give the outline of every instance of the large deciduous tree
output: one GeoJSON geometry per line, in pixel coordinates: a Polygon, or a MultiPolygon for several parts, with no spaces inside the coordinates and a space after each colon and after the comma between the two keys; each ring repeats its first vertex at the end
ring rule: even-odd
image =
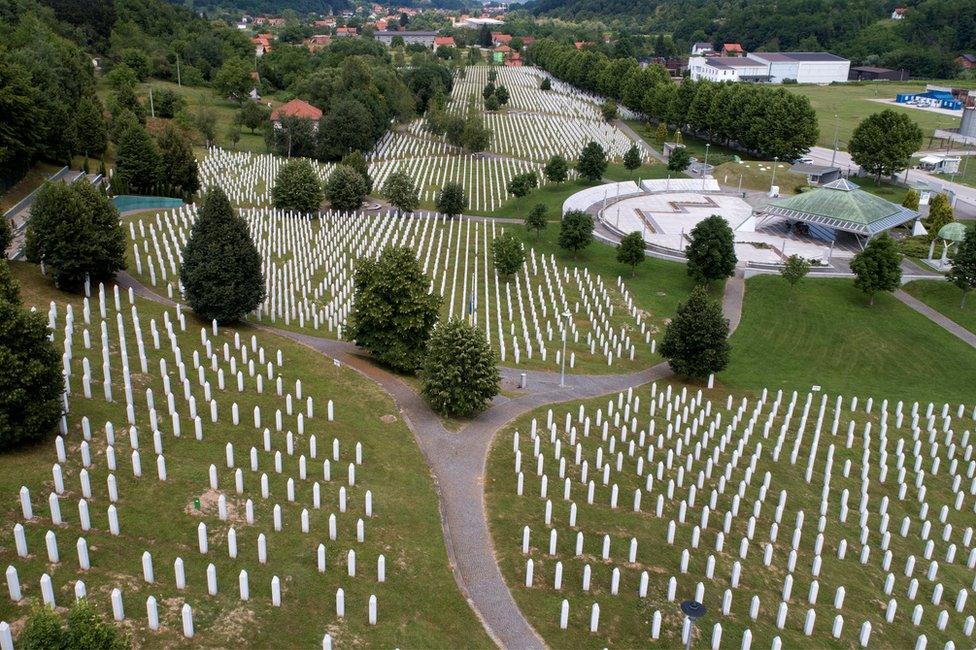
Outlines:
{"type": "Polygon", "coordinates": [[[413,179],[406,171],[399,170],[390,174],[383,186],[383,196],[400,212],[413,212],[419,207],[419,194],[413,179]]]}
{"type": "Polygon", "coordinates": [[[494,239],[492,246],[493,261],[496,271],[503,277],[510,277],[516,274],[523,266],[525,259],[525,253],[521,241],[512,232],[505,232],[494,239]]]}
{"type": "Polygon", "coordinates": [[[183,261],[180,276],[188,305],[202,318],[223,323],[236,322],[258,307],[265,295],[260,255],[249,234],[247,223],[233,208],[223,190],[215,186],[207,192],[183,252],[183,261]]]}
{"type": "Polygon", "coordinates": [[[323,191],[322,186],[310,162],[305,159],[296,159],[288,162],[279,169],[272,192],[272,200],[275,207],[281,210],[288,210],[307,213],[318,211],[323,200],[323,191]]]}
{"type": "Polygon", "coordinates": [[[27,256],[30,261],[43,262],[52,274],[58,287],[67,290],[74,290],[80,287],[88,275],[92,281],[109,278],[126,267],[125,256],[126,236],[120,224],[119,213],[106,195],[85,181],[69,185],[53,181],[44,185],[39,191],[32,205],[30,224],[27,235],[27,256]]]}
{"type": "Polygon", "coordinates": [[[618,262],[631,266],[633,276],[635,274],[637,265],[643,262],[645,258],[644,244],[644,240],[641,232],[635,231],[622,237],[616,249],[616,258],[618,262]]]}
{"type": "Polygon", "coordinates": [[[580,210],[571,210],[564,215],[561,222],[558,243],[560,247],[573,253],[574,257],[582,250],[589,246],[593,239],[594,221],[590,215],[580,210]]]}
{"type": "Polygon", "coordinates": [[[895,241],[885,233],[871,239],[865,248],[854,257],[851,263],[851,269],[855,275],[854,286],[869,296],[869,303],[873,306],[875,294],[880,291],[893,292],[900,286],[902,274],[901,265],[902,256],[895,241]]]}
{"type": "Polygon", "coordinates": [[[423,272],[412,249],[408,247],[388,247],[381,254],[378,260],[360,259],[357,263],[354,282],[354,307],[346,335],[382,363],[400,372],[414,373],[421,367],[433,326],[437,321],[441,298],[437,294],[428,293],[429,279],[423,272]]]}
{"type": "Polygon", "coordinates": [[[579,156],[577,164],[577,170],[582,177],[588,181],[595,182],[600,180],[607,167],[607,162],[606,153],[602,146],[592,141],[585,145],[579,156]]]}
{"type": "Polygon", "coordinates": [[[556,154],[548,160],[543,169],[543,173],[548,180],[555,183],[562,183],[567,179],[569,170],[568,162],[563,156],[556,154]]]}
{"type": "Polygon", "coordinates": [[[367,192],[367,183],[360,173],[350,166],[338,165],[328,177],[325,187],[325,195],[334,210],[351,211],[359,209],[365,199],[367,192]]]}
{"type": "Polygon", "coordinates": [[[61,397],[64,386],[60,355],[49,337],[46,319],[41,313],[28,311],[21,306],[18,286],[11,274],[6,261],[0,261],[0,366],[3,370],[0,374],[0,450],[6,450],[41,439],[51,433],[61,415],[61,397]]]}
{"type": "Polygon", "coordinates": [[[468,207],[468,201],[462,185],[458,182],[448,181],[442,188],[437,200],[437,211],[452,217],[459,215],[468,207]]]}
{"type": "Polygon", "coordinates": [[[704,288],[700,286],[694,289],[687,301],[679,305],[675,316],[666,327],[660,353],[667,359],[672,370],[682,377],[702,379],[713,373],[721,371],[727,366],[730,350],[728,339],[729,325],[722,313],[721,306],[717,301],[710,298],[704,288]]]}
{"type": "Polygon", "coordinates": [[[727,221],[719,215],[713,215],[697,223],[690,235],[691,242],[686,249],[687,265],[687,273],[692,279],[701,284],[730,277],[734,272],[737,259],[734,248],[734,235],[727,221]]]}
{"type": "Polygon", "coordinates": [[[483,332],[459,319],[453,319],[434,328],[420,374],[422,383],[421,392],[434,411],[449,417],[467,417],[484,409],[497,394],[500,377],[495,356],[483,332]]]}
{"type": "Polygon", "coordinates": [[[923,132],[916,122],[906,114],[886,109],[865,118],[855,129],[847,146],[853,160],[866,171],[879,177],[890,175],[907,168],[911,162],[911,157],[921,146],[923,139],[923,132]]]}

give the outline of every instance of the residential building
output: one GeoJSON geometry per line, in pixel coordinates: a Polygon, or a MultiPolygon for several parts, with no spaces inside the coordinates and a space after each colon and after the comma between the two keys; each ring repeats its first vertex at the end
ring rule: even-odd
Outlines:
{"type": "Polygon", "coordinates": [[[740,43],[725,43],[721,51],[721,56],[726,57],[745,56],[745,52],[740,43]]]}
{"type": "Polygon", "coordinates": [[[435,31],[384,31],[374,32],[374,38],[388,46],[391,45],[394,38],[398,37],[402,38],[405,44],[421,44],[429,48],[433,48],[437,32],[435,31]]]}
{"type": "Polygon", "coordinates": [[[335,36],[339,37],[354,36],[358,36],[357,28],[353,27],[338,27],[336,30],[335,36]]]}
{"type": "Polygon", "coordinates": [[[954,60],[961,68],[966,69],[971,69],[976,68],[976,55],[966,53],[959,56],[954,60]]]}
{"type": "Polygon", "coordinates": [[[903,20],[907,12],[907,7],[895,7],[890,16],[892,20],[903,20]]]}
{"type": "Polygon", "coordinates": [[[253,37],[251,40],[255,47],[255,56],[260,57],[272,50],[272,46],[270,42],[272,35],[268,33],[269,34],[259,34],[253,37]]]}
{"type": "Polygon", "coordinates": [[[512,39],[513,36],[499,32],[493,32],[491,33],[493,45],[497,46],[502,45],[508,45],[512,39]]]}
{"type": "Polygon", "coordinates": [[[708,55],[714,53],[714,48],[712,43],[704,42],[697,42],[693,44],[691,52],[692,56],[703,56],[708,55]]]}
{"type": "Polygon", "coordinates": [[[434,40],[434,48],[442,46],[454,47],[456,45],[453,36],[436,36],[434,40]]]}
{"type": "Polygon", "coordinates": [[[271,114],[270,121],[276,128],[281,126],[281,120],[286,117],[311,120],[317,124],[322,117],[323,113],[321,110],[305,101],[296,98],[274,109],[271,114]]]}
{"type": "Polygon", "coordinates": [[[314,52],[328,46],[331,41],[331,35],[314,35],[305,41],[306,46],[309,51],[314,52]]]}

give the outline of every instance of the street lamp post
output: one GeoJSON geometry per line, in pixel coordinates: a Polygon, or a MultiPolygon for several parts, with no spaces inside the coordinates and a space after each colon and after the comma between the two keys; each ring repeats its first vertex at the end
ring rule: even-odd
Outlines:
{"type": "Polygon", "coordinates": [[[772,176],[771,185],[770,190],[772,191],[773,186],[775,186],[775,178],[776,170],[778,163],[778,157],[774,157],[774,162],[772,176]]]}
{"type": "Polygon", "coordinates": [[[686,639],[685,650],[690,650],[691,646],[692,631],[694,627],[696,620],[702,617],[706,614],[706,608],[702,603],[692,600],[682,601],[680,608],[690,622],[686,639]]]}
{"type": "Polygon", "coordinates": [[[831,161],[831,166],[834,166],[839,143],[838,141],[839,123],[839,118],[837,114],[835,114],[835,130],[833,142],[833,151],[831,161]]]}
{"type": "Polygon", "coordinates": [[[710,146],[710,143],[705,143],[705,156],[704,165],[701,171],[702,187],[703,191],[705,187],[705,177],[708,165],[708,158],[710,146]]]}
{"type": "Polygon", "coordinates": [[[560,387],[565,387],[566,354],[568,333],[571,314],[568,310],[562,314],[565,317],[565,321],[563,335],[563,342],[561,358],[560,387]]]}

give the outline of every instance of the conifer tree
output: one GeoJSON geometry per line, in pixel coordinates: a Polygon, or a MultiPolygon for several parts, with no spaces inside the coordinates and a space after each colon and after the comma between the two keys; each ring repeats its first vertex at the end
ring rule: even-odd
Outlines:
{"type": "Polygon", "coordinates": [[[265,295],[260,255],[250,236],[246,221],[233,209],[225,193],[217,186],[207,192],[184,250],[180,278],[188,305],[203,319],[226,323],[236,322],[258,307],[265,295]]]}

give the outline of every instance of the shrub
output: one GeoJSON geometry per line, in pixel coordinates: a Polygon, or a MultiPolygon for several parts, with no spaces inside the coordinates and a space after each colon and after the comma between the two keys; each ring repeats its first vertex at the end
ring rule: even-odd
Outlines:
{"type": "Polygon", "coordinates": [[[316,174],[309,161],[304,159],[296,159],[288,162],[280,168],[276,176],[275,184],[272,190],[272,200],[275,207],[281,210],[289,210],[306,213],[318,211],[324,198],[322,187],[316,174]]]}
{"type": "Polygon", "coordinates": [[[454,319],[446,323],[440,323],[433,331],[420,375],[422,383],[421,392],[434,411],[450,417],[466,417],[483,410],[498,393],[499,375],[495,357],[483,332],[459,319],[454,319]]]}

